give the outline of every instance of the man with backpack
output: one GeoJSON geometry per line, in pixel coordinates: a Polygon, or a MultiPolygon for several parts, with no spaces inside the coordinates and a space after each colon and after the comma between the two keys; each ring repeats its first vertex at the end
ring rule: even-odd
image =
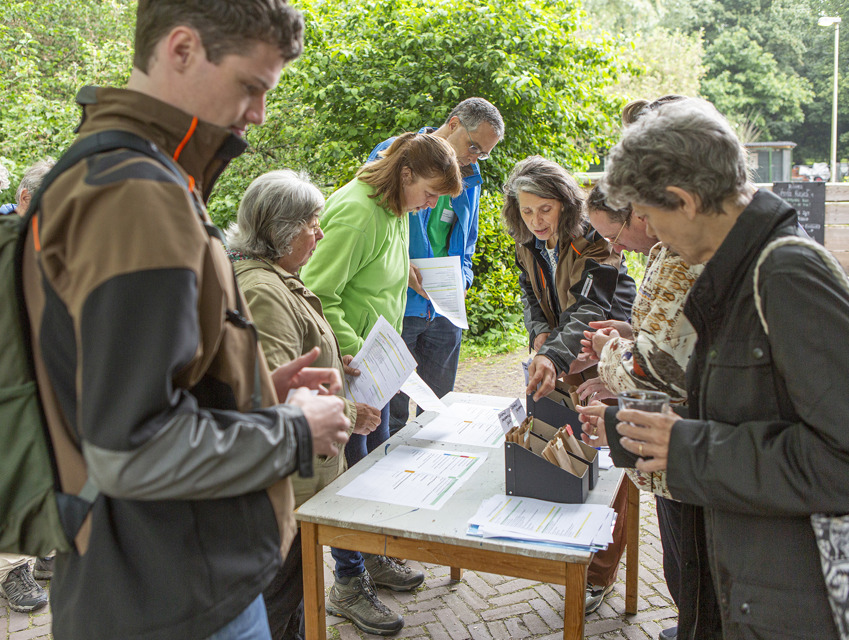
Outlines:
{"type": "Polygon", "coordinates": [[[203,204],[224,167],[247,146],[242,137],[247,126],[264,121],[265,94],[277,84],[283,66],[302,52],[303,19],[282,0],[139,0],[133,66],[127,89],[85,87],[77,97],[84,111],[77,144],[57,164],[31,208],[23,254],[23,282],[37,381],[61,485],[60,518],[72,529],[75,549],[57,555],[52,591],[54,636],[58,639],[270,638],[261,591],[276,573],[295,532],[289,474],[311,475],[312,453],[333,456],[347,439],[342,400],[331,395],[342,384],[335,370],[302,368],[317,356],[313,352],[269,374],[217,230],[210,223],[203,204]],[[88,145],[97,150],[78,161],[67,161],[88,145]],[[292,395],[291,404],[277,404],[290,390],[302,387],[292,395]]]}

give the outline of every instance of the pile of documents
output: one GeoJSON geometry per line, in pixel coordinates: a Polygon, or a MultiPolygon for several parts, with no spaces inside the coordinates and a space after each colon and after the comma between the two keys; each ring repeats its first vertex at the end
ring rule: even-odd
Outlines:
{"type": "Polygon", "coordinates": [[[595,552],[606,548],[612,541],[612,531],[616,516],[615,510],[605,506],[590,504],[564,504],[528,498],[503,495],[496,495],[483,502],[475,515],[470,519],[467,534],[478,537],[495,538],[542,543],[571,549],[595,552]]]}

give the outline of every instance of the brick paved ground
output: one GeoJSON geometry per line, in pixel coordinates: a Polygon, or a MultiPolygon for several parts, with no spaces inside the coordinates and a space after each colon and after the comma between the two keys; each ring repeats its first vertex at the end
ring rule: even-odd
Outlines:
{"type": "MultiPolygon", "coordinates": [[[[426,574],[425,585],[413,593],[396,593],[380,589],[382,600],[405,616],[406,626],[397,637],[440,640],[537,639],[555,640],[562,637],[563,617],[563,587],[554,585],[465,570],[462,582],[451,582],[447,567],[410,562],[411,566],[423,569],[426,574]]],[[[624,614],[624,564],[613,591],[598,610],[586,618],[586,637],[595,640],[623,638],[630,640],[655,639],[661,629],[673,625],[677,614],[663,579],[661,564],[661,551],[653,500],[649,494],[642,493],[639,586],[639,612],[630,617],[624,614]]],[[[456,391],[494,395],[517,396],[522,393],[521,353],[467,361],[460,363],[456,391]]],[[[10,612],[0,597],[0,636],[10,640],[50,638],[50,611],[27,615],[10,612]]],[[[347,621],[328,615],[328,637],[343,640],[379,637],[363,633],[347,621]]],[[[325,585],[332,584],[332,559],[325,553],[325,585]]]]}

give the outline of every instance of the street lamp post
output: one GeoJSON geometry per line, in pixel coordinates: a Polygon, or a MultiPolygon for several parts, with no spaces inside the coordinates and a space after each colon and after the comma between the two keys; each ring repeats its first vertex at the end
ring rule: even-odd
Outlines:
{"type": "Polygon", "coordinates": [[[831,182],[837,182],[837,161],[836,157],[837,139],[837,110],[838,88],[838,57],[839,29],[841,21],[841,17],[820,17],[817,25],[826,27],[834,25],[834,57],[833,92],[831,144],[831,182]]]}

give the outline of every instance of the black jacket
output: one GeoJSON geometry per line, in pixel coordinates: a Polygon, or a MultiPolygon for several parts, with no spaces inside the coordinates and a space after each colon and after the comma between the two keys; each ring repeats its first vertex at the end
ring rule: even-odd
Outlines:
{"type": "MultiPolygon", "coordinates": [[[[837,639],[809,516],[815,512],[849,512],[849,396],[844,392],[849,370],[849,296],[815,252],[795,245],[776,249],[761,266],[759,288],[770,336],[766,336],[754,305],[753,267],[764,246],[777,237],[802,234],[795,211],[773,193],[758,191],[689,293],[685,312],[700,336],[688,370],[688,390],[692,419],[675,423],[670,440],[668,483],[674,498],[704,507],[703,540],[712,575],[726,639],[837,639]]],[[[702,638],[697,621],[691,637],[702,638]]]]}
{"type": "Polygon", "coordinates": [[[586,222],[581,237],[561,239],[555,281],[553,286],[548,264],[533,239],[529,243],[516,245],[525,324],[529,334],[530,347],[538,334],[550,331],[549,337],[538,353],[551,359],[559,372],[567,371],[581,350],[583,331],[589,329],[589,322],[610,319],[628,321],[636,292],[635,282],[628,274],[624,259],[613,251],[607,241],[586,222]]]}

